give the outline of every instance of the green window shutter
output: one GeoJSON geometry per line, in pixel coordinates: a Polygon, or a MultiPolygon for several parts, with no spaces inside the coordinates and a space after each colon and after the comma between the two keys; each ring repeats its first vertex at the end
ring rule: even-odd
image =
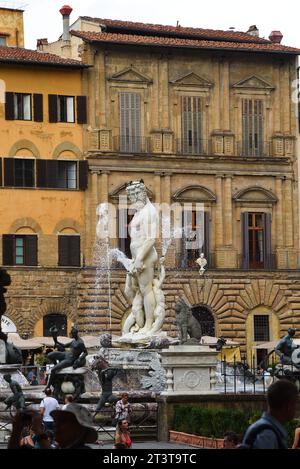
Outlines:
{"type": "Polygon", "coordinates": [[[77,123],[80,124],[86,124],[87,122],[87,100],[86,96],[77,96],[77,101],[76,99],[77,105],[77,123]]]}
{"type": "Polygon", "coordinates": [[[5,95],[5,119],[8,120],[13,120],[15,119],[14,108],[14,93],[12,92],[6,92],[5,95]]]}
{"type": "Polygon", "coordinates": [[[14,158],[4,158],[4,186],[9,187],[13,187],[15,182],[15,162],[14,158]]]}
{"type": "Polygon", "coordinates": [[[48,95],[48,99],[49,117],[49,122],[52,123],[57,123],[58,121],[58,96],[56,95],[48,95]]]}
{"type": "Polygon", "coordinates": [[[3,265],[10,265],[10,266],[14,265],[14,241],[15,235],[5,234],[2,237],[2,247],[3,265]]]}
{"type": "Polygon", "coordinates": [[[34,94],[33,97],[33,101],[34,121],[36,122],[43,122],[43,95],[41,94],[34,94]]]}
{"type": "Polygon", "coordinates": [[[37,266],[38,264],[38,258],[37,245],[38,247],[37,239],[37,235],[26,235],[25,238],[25,253],[26,265],[31,266],[37,266]]]}

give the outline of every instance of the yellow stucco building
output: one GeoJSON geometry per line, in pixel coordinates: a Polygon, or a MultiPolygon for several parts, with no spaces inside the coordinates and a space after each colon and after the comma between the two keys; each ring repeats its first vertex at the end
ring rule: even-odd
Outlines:
{"type": "Polygon", "coordinates": [[[76,274],[83,262],[84,230],[84,194],[87,184],[86,164],[83,154],[82,126],[86,122],[86,98],[83,94],[82,74],[85,67],[82,63],[50,54],[43,54],[20,47],[10,47],[18,44],[13,39],[12,28],[19,27],[19,45],[23,45],[22,28],[20,12],[15,10],[0,10],[0,34],[8,38],[6,47],[0,47],[0,82],[1,86],[0,119],[1,177],[0,230],[2,246],[0,257],[0,263],[6,266],[12,278],[11,293],[7,300],[8,306],[7,315],[15,324],[19,333],[27,335],[43,335],[54,315],[61,314],[65,316],[64,326],[76,317],[76,274]],[[43,325],[43,316],[48,316],[48,323],[43,325]]]}

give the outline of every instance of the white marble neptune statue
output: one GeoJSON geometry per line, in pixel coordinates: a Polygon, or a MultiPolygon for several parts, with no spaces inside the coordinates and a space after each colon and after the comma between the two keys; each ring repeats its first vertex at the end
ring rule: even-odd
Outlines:
{"type": "Polygon", "coordinates": [[[155,245],[158,230],[158,214],[157,210],[148,198],[146,187],[142,179],[141,181],[133,181],[126,185],[126,191],[135,213],[129,227],[131,242],[130,247],[132,258],[129,266],[127,272],[125,291],[126,296],[132,301],[132,309],[124,324],[122,335],[122,339],[126,336],[135,336],[140,339],[149,338],[160,333],[163,323],[165,315],[165,307],[164,294],[161,288],[165,276],[164,257],[159,260],[155,245]],[[157,265],[158,267],[158,278],[155,277],[155,271],[157,265]]]}

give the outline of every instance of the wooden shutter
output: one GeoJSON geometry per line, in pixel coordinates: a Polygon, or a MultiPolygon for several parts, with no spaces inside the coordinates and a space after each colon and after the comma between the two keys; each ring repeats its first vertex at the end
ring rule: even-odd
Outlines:
{"type": "Polygon", "coordinates": [[[210,216],[209,212],[204,212],[204,243],[203,250],[205,257],[207,261],[207,268],[213,267],[211,266],[210,255],[210,216]]]}
{"type": "Polygon", "coordinates": [[[39,122],[43,122],[43,95],[41,94],[34,94],[33,97],[34,118],[34,121],[39,122]]]}
{"type": "Polygon", "coordinates": [[[47,187],[52,188],[57,188],[58,184],[58,177],[57,179],[58,171],[58,161],[54,160],[47,160],[47,187]]]}
{"type": "Polygon", "coordinates": [[[272,262],[271,241],[271,214],[269,213],[265,213],[264,216],[264,268],[266,269],[270,269],[273,267],[272,262]]]}
{"type": "Polygon", "coordinates": [[[79,235],[75,235],[73,236],[69,236],[69,265],[72,266],[76,267],[80,267],[80,237],[79,235]]]}
{"type": "Polygon", "coordinates": [[[122,92],[119,94],[120,106],[120,150],[127,152],[140,152],[142,144],[141,139],[141,98],[139,93],[122,92]]]}
{"type": "Polygon", "coordinates": [[[10,92],[6,92],[5,95],[5,119],[8,120],[13,120],[15,119],[14,110],[14,93],[10,92]]]}
{"type": "Polygon", "coordinates": [[[47,186],[47,160],[41,160],[37,159],[36,161],[37,175],[37,182],[36,186],[39,188],[46,188],[47,186]]]}
{"type": "Polygon", "coordinates": [[[77,96],[77,123],[80,124],[86,124],[87,122],[87,100],[86,96],[77,96]]]}
{"type": "Polygon", "coordinates": [[[54,123],[58,122],[58,96],[56,95],[48,95],[49,116],[49,121],[50,123],[54,123]]]}
{"type": "Polygon", "coordinates": [[[59,266],[69,266],[80,267],[80,235],[58,235],[58,242],[59,260],[58,262],[59,266]]]}
{"type": "Polygon", "coordinates": [[[68,236],[64,236],[60,235],[58,237],[58,251],[59,255],[58,264],[60,266],[68,266],[69,264],[69,247],[68,236]]]}
{"type": "Polygon", "coordinates": [[[248,226],[249,228],[248,219],[248,212],[245,212],[241,214],[242,240],[242,269],[249,269],[249,235],[248,226]]]}
{"type": "Polygon", "coordinates": [[[5,235],[5,233],[2,237],[2,247],[3,265],[14,265],[14,235],[5,235]]]}
{"type": "Polygon", "coordinates": [[[87,160],[82,160],[84,161],[79,161],[79,188],[80,190],[84,190],[87,189],[88,185],[88,164],[87,160]]]}
{"type": "Polygon", "coordinates": [[[14,187],[15,175],[15,162],[14,158],[4,158],[4,186],[14,187]]]}
{"type": "Polygon", "coordinates": [[[264,151],[264,141],[263,118],[264,111],[263,106],[263,101],[255,99],[243,99],[242,104],[243,141],[242,143],[243,151],[243,155],[248,156],[262,156],[264,151]]]}
{"type": "Polygon", "coordinates": [[[27,235],[23,238],[25,238],[25,259],[26,265],[31,266],[37,266],[37,235],[27,235]]]}
{"type": "Polygon", "coordinates": [[[181,120],[182,138],[181,151],[185,153],[192,154],[201,154],[203,145],[202,136],[202,107],[201,98],[196,96],[181,96],[181,120]]]}

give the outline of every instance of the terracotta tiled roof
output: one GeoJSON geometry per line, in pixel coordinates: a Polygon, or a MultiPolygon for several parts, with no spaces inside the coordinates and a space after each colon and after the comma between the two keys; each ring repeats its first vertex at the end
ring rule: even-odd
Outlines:
{"type": "Polygon", "coordinates": [[[229,31],[217,30],[198,28],[152,24],[106,19],[94,18],[86,16],[82,16],[81,19],[108,26],[107,27],[107,32],[117,32],[116,30],[127,32],[145,33],[143,35],[149,35],[146,33],[154,33],[153,35],[171,36],[200,39],[220,40],[238,42],[269,43],[270,41],[265,39],[253,36],[244,32],[234,31],[229,31]]]}
{"type": "Polygon", "coordinates": [[[9,63],[32,64],[38,64],[43,65],[69,67],[82,68],[87,66],[76,60],[63,58],[56,55],[47,53],[39,52],[32,50],[21,48],[12,47],[4,46],[0,46],[0,63],[9,63]]]}
{"type": "Polygon", "coordinates": [[[270,42],[266,43],[254,43],[217,41],[207,40],[200,40],[166,37],[146,36],[125,34],[93,32],[71,31],[72,35],[79,37],[88,42],[95,42],[138,45],[159,46],[168,47],[191,48],[205,49],[224,50],[247,51],[256,52],[279,53],[300,54],[300,49],[290,47],[270,42]]]}

